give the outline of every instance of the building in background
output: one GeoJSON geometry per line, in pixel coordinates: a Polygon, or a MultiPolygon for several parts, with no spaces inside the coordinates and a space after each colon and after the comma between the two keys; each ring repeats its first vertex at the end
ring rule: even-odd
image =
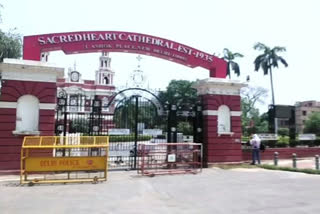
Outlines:
{"type": "Polygon", "coordinates": [[[81,132],[87,134],[96,134],[107,133],[109,128],[113,128],[114,126],[113,119],[111,115],[114,110],[114,105],[108,105],[115,93],[114,78],[114,73],[111,67],[111,58],[109,57],[109,53],[103,52],[99,59],[99,63],[98,70],[95,71],[95,80],[83,80],[81,73],[76,70],[76,66],[68,71],[67,78],[58,79],[57,84],[57,90],[58,104],[56,118],[56,134],[61,134],[66,135],[69,133],[76,133],[81,132]],[[100,129],[101,124],[105,124],[102,127],[100,129]]]}
{"type": "Polygon", "coordinates": [[[270,105],[268,113],[269,117],[269,129],[270,133],[274,133],[280,128],[288,128],[293,138],[295,133],[300,134],[304,133],[305,123],[308,120],[312,113],[320,112],[320,102],[314,101],[308,101],[296,102],[295,106],[285,105],[270,105]]]}
{"type": "Polygon", "coordinates": [[[295,119],[295,106],[285,105],[270,105],[269,108],[268,112],[269,120],[269,132],[272,133],[277,133],[280,128],[288,128],[289,130],[289,135],[291,139],[295,139],[296,132],[295,119]]]}
{"type": "Polygon", "coordinates": [[[304,127],[305,127],[305,123],[308,119],[311,114],[316,112],[320,112],[320,102],[315,101],[313,100],[314,101],[309,101],[297,102],[295,105],[296,111],[295,109],[296,125],[296,129],[299,134],[303,133],[304,127]]]}
{"type": "Polygon", "coordinates": [[[86,103],[86,102],[94,100],[95,97],[98,97],[102,102],[102,112],[107,112],[111,110],[107,106],[109,102],[111,97],[115,94],[114,77],[114,72],[111,68],[111,59],[108,52],[103,52],[99,59],[99,69],[95,73],[95,80],[83,80],[81,74],[75,69],[69,69],[67,78],[59,79],[57,85],[58,89],[57,94],[65,93],[67,97],[67,101],[69,106],[71,106],[68,111],[77,112],[85,111],[84,105],[91,105],[86,103]]]}

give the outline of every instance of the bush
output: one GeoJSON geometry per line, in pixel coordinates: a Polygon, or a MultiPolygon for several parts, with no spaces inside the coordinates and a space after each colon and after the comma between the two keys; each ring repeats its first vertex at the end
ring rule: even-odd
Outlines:
{"type": "Polygon", "coordinates": [[[318,136],[317,138],[314,142],[315,147],[316,146],[320,146],[320,138],[318,136]]]}
{"type": "Polygon", "coordinates": [[[157,135],[157,137],[155,138],[160,139],[166,139],[166,135],[157,135]]]}
{"type": "Polygon", "coordinates": [[[289,136],[289,129],[287,128],[279,128],[278,130],[278,134],[281,136],[289,136]]]}
{"type": "Polygon", "coordinates": [[[304,140],[305,141],[293,140],[291,139],[287,136],[280,136],[278,140],[279,141],[260,141],[263,143],[268,147],[271,148],[280,147],[284,147],[291,146],[289,147],[304,146],[312,147],[315,146],[320,146],[320,138],[315,139],[317,140],[312,141],[308,141],[304,140]]]}
{"type": "Polygon", "coordinates": [[[278,138],[278,142],[276,143],[284,143],[282,142],[286,143],[289,143],[290,139],[288,136],[281,136],[278,138]]]}
{"type": "Polygon", "coordinates": [[[289,142],[277,142],[276,145],[276,147],[282,147],[280,148],[284,147],[288,147],[289,146],[289,142]]]}
{"type": "Polygon", "coordinates": [[[289,142],[289,146],[292,147],[297,147],[295,146],[299,145],[299,141],[297,140],[290,140],[289,142]]]}
{"type": "Polygon", "coordinates": [[[250,139],[249,135],[248,137],[242,136],[241,138],[241,142],[243,142],[247,143],[250,139]]]}
{"type": "Polygon", "coordinates": [[[287,136],[280,136],[275,146],[278,147],[285,147],[289,146],[289,141],[291,139],[287,136]]]}
{"type": "Polygon", "coordinates": [[[311,140],[307,143],[308,147],[314,147],[315,145],[314,140],[311,140]]]}
{"type": "Polygon", "coordinates": [[[299,140],[299,145],[303,146],[307,146],[311,147],[314,146],[314,141],[312,140],[301,140],[300,142],[299,140]]]}
{"type": "MultiPolygon", "coordinates": [[[[109,142],[128,142],[133,141],[135,140],[135,136],[133,135],[111,135],[109,139],[109,142]]],[[[138,141],[147,141],[151,139],[152,137],[148,135],[138,135],[138,141]]]]}
{"type": "Polygon", "coordinates": [[[267,141],[261,141],[261,143],[262,143],[267,146],[267,147],[274,148],[277,142],[276,140],[269,140],[267,141]]]}

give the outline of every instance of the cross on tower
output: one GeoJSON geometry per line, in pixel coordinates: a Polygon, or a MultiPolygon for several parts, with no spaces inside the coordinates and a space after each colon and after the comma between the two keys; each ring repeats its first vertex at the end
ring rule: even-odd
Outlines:
{"type": "Polygon", "coordinates": [[[76,71],[76,59],[74,62],[74,71],[76,71]]]}
{"type": "Polygon", "coordinates": [[[141,66],[140,64],[142,59],[144,59],[139,55],[136,57],[138,61],[138,68],[142,67],[141,66]]]}

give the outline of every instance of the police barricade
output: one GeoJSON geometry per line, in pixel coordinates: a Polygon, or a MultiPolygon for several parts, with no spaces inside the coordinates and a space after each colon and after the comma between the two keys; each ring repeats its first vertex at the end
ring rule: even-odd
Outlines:
{"type": "Polygon", "coordinates": [[[91,182],[95,183],[107,180],[108,161],[108,156],[109,136],[79,136],[75,138],[55,136],[28,136],[24,138],[21,150],[21,163],[20,182],[21,184],[48,183],[87,182],[91,182]]]}
{"type": "Polygon", "coordinates": [[[202,172],[202,156],[203,158],[202,144],[198,143],[161,143],[157,144],[139,144],[137,153],[139,157],[138,166],[138,174],[149,176],[159,175],[164,174],[180,174],[191,173],[195,174],[201,172],[202,172]]]}

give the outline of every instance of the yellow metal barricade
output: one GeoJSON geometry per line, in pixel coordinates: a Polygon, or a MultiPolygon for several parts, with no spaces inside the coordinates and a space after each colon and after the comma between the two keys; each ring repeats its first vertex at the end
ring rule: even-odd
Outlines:
{"type": "Polygon", "coordinates": [[[107,164],[108,158],[109,136],[80,136],[76,137],[44,136],[31,137],[29,136],[24,138],[24,139],[21,151],[21,163],[20,184],[49,183],[83,182],[88,181],[90,182],[107,181],[108,162],[107,164]]]}

